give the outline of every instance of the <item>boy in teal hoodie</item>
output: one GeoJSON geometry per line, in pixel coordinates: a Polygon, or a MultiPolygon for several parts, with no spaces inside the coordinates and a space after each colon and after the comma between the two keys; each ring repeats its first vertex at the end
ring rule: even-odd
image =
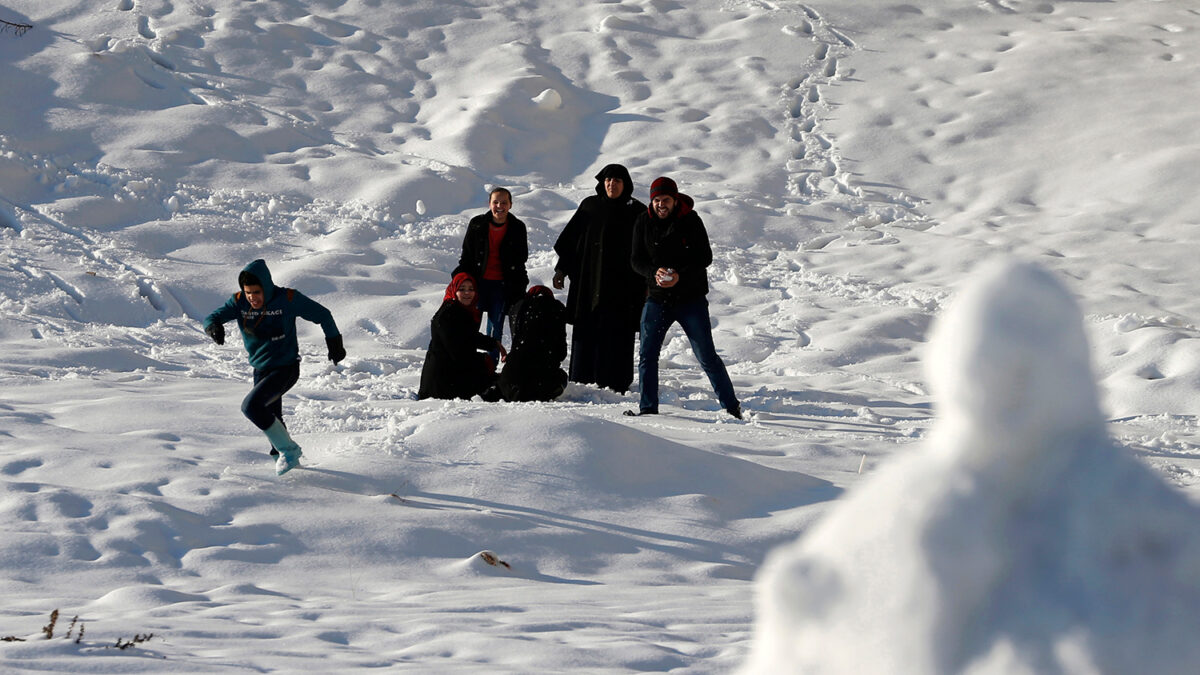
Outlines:
{"type": "Polygon", "coordinates": [[[272,454],[278,454],[276,470],[279,476],[300,464],[301,448],[291,438],[282,420],[282,396],[298,382],[300,360],[295,321],[299,317],[320,325],[326,338],[329,359],[336,364],[346,356],[342,338],[330,310],[296,290],[275,286],[265,260],[258,259],[246,266],[238,276],[239,291],[204,320],[204,330],[219,346],[225,343],[224,323],[236,319],[254,372],[254,386],[242,403],[242,413],[266,434],[272,445],[272,454]]]}

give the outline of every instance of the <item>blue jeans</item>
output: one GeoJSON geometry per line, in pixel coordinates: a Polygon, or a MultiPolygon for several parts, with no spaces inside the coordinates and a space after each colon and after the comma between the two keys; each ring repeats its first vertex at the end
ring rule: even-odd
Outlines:
{"type": "Polygon", "coordinates": [[[694,301],[676,305],[666,305],[649,298],[645,303],[641,319],[641,338],[638,369],[641,392],[640,407],[642,411],[658,411],[658,374],[659,356],[667,331],[673,323],[678,322],[689,339],[694,355],[704,370],[722,406],[727,410],[736,409],[739,405],[731,381],[724,364],[716,351],[713,339],[707,300],[702,297],[694,301]]]}
{"type": "Polygon", "coordinates": [[[282,421],[282,396],[298,382],[300,370],[299,360],[293,365],[264,369],[254,369],[254,386],[244,399],[241,408],[244,415],[261,430],[269,428],[277,418],[282,421]]]}
{"type": "MultiPolygon", "coordinates": [[[[504,286],[502,281],[482,280],[478,283],[478,296],[477,303],[481,312],[487,314],[487,327],[486,334],[500,342],[502,338],[505,314],[507,310],[504,293],[504,286]]],[[[499,351],[493,349],[488,352],[495,361],[498,357],[499,351]]]]}

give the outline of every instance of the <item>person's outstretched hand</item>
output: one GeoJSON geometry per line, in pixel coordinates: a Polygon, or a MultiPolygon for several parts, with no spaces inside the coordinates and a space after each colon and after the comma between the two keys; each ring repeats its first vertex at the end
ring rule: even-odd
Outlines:
{"type": "Polygon", "coordinates": [[[335,365],[346,357],[346,352],[343,345],[343,339],[341,335],[326,338],[328,350],[328,357],[335,365]]]}
{"type": "Polygon", "coordinates": [[[224,345],[225,333],[223,324],[219,323],[213,323],[206,327],[205,326],[205,331],[217,345],[224,345]]]}

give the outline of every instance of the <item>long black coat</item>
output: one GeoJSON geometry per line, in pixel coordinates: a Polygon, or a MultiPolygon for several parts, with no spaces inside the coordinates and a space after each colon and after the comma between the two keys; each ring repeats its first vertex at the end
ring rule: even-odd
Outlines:
{"type": "Polygon", "coordinates": [[[557,239],[554,249],[559,258],[555,270],[565,274],[570,280],[566,309],[568,323],[584,322],[587,317],[600,314],[605,321],[626,321],[635,330],[645,296],[644,283],[630,265],[633,223],[648,207],[632,196],[634,185],[627,171],[621,165],[608,165],[597,177],[596,194],[584,199],[557,239]],[[604,178],[610,172],[621,173],[625,190],[618,199],[610,199],[604,191],[604,178]]]}
{"type": "Polygon", "coordinates": [[[567,352],[565,321],[566,310],[561,302],[551,296],[531,295],[519,302],[513,311],[513,346],[498,381],[501,396],[510,401],[551,400],[561,394],[567,382],[567,374],[559,367],[567,352]]]}
{"type": "MultiPolygon", "coordinates": [[[[525,223],[510,213],[506,219],[507,230],[499,246],[499,252],[506,303],[510,307],[523,297],[529,281],[526,265],[528,257],[528,237],[525,223]]],[[[493,218],[488,211],[471,219],[468,224],[458,265],[451,273],[452,277],[461,272],[466,272],[479,281],[483,280],[489,254],[488,231],[493,218]]]]}
{"type": "Polygon", "coordinates": [[[494,340],[478,332],[478,320],[469,309],[454,300],[446,300],[431,319],[431,339],[422,371],[418,398],[452,399],[456,398],[469,399],[480,393],[488,386],[490,377],[482,354],[478,350],[486,350],[495,346],[494,340]]]}
{"type": "Polygon", "coordinates": [[[705,227],[700,217],[693,209],[694,202],[689,195],[678,194],[676,210],[665,220],[647,210],[640,215],[634,226],[632,265],[636,272],[643,278],[649,297],[664,304],[682,303],[704,297],[708,292],[707,267],[712,263],[713,255],[705,227]],[[679,275],[679,282],[671,288],[662,288],[656,283],[655,275],[658,268],[675,269],[679,275]]]}

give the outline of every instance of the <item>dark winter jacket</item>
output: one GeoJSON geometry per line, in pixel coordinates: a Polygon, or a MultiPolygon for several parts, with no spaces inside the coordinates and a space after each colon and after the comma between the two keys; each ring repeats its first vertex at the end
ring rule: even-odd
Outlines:
{"type": "Polygon", "coordinates": [[[639,216],[634,226],[631,262],[633,268],[644,280],[650,298],[665,304],[688,302],[705,296],[708,292],[707,267],[713,262],[712,252],[705,227],[699,215],[693,210],[694,202],[690,195],[678,194],[675,211],[666,219],[661,219],[648,209],[639,216]],[[655,276],[659,268],[675,269],[679,276],[679,282],[671,288],[658,287],[655,276]]]}
{"type": "Polygon", "coordinates": [[[568,322],[575,323],[599,312],[605,320],[626,320],[632,329],[636,327],[645,295],[645,284],[629,265],[634,222],[647,206],[633,197],[634,184],[626,168],[618,163],[605,166],[596,176],[596,195],[585,198],[564,228],[553,247],[559,258],[555,269],[570,278],[567,306],[568,322]],[[618,199],[609,199],[604,188],[604,180],[609,177],[621,178],[625,189],[618,199]]]}
{"type": "Polygon", "coordinates": [[[299,317],[320,325],[326,338],[338,337],[340,333],[332,315],[328,309],[296,290],[275,286],[265,260],[257,259],[243,269],[259,280],[264,290],[264,304],[261,310],[253,309],[241,291],[237,292],[223,305],[205,318],[204,325],[206,330],[212,325],[237,320],[250,363],[256,370],[294,364],[300,359],[295,320],[299,317]]]}
{"type": "Polygon", "coordinates": [[[554,298],[550,289],[536,285],[515,307],[513,313],[513,345],[498,381],[501,396],[507,401],[546,401],[558,397],[566,387],[567,375],[560,366],[567,353],[565,322],[566,309],[562,303],[554,298]]]}
{"type": "MultiPolygon", "coordinates": [[[[527,228],[524,223],[510,213],[506,219],[507,230],[498,248],[503,272],[503,285],[506,302],[510,306],[522,298],[530,280],[525,267],[528,256],[527,228]]],[[[475,216],[469,221],[459,262],[451,276],[465,271],[477,280],[482,280],[489,252],[488,231],[492,221],[491,212],[475,216]]]]}
{"type": "Polygon", "coordinates": [[[418,398],[452,399],[456,398],[469,399],[482,392],[490,383],[491,376],[485,362],[484,355],[477,350],[486,350],[495,347],[494,340],[478,332],[479,320],[469,309],[455,300],[445,300],[431,321],[431,338],[422,371],[418,398]]]}

